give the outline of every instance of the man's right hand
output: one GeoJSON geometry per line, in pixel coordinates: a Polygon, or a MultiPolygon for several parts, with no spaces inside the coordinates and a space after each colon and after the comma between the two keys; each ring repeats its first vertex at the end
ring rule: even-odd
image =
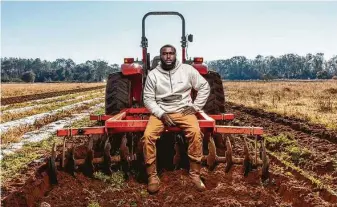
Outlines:
{"type": "Polygon", "coordinates": [[[168,114],[164,113],[162,116],[162,118],[161,118],[164,123],[168,126],[171,127],[172,126],[176,126],[172,119],[170,118],[168,114]]]}

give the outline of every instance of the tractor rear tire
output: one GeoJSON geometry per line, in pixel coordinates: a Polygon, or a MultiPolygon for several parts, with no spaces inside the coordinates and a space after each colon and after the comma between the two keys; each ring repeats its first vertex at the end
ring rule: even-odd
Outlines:
{"type": "Polygon", "coordinates": [[[208,71],[208,74],[204,75],[204,77],[208,82],[210,86],[211,89],[209,97],[203,109],[205,113],[210,114],[217,114],[224,113],[225,111],[225,98],[224,89],[221,77],[217,72],[212,71],[208,71]]]}
{"type": "Polygon", "coordinates": [[[120,72],[118,72],[109,75],[108,80],[106,85],[105,100],[105,114],[108,115],[113,115],[119,113],[122,109],[131,107],[131,101],[130,97],[131,91],[131,81],[127,78],[120,72]]]}
{"type": "MultiPolygon", "coordinates": [[[[212,71],[208,71],[208,74],[204,75],[204,77],[208,82],[210,86],[211,91],[208,99],[203,109],[206,114],[218,114],[225,113],[225,98],[224,89],[221,77],[217,72],[212,71]]],[[[217,155],[220,156],[224,156],[226,150],[225,143],[223,139],[221,134],[215,133],[213,136],[217,150],[217,155]]],[[[208,155],[207,143],[204,139],[203,147],[204,153],[208,155]]],[[[217,121],[217,124],[222,124],[223,121],[217,121]]]]}

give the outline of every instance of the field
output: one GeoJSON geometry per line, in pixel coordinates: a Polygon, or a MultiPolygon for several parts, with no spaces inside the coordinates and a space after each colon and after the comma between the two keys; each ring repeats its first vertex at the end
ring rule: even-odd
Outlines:
{"type": "Polygon", "coordinates": [[[286,116],[290,116],[297,117],[312,123],[321,124],[330,129],[337,129],[337,81],[328,81],[296,82],[288,81],[286,82],[277,81],[273,82],[234,82],[224,83],[227,92],[228,101],[250,107],[255,108],[259,108],[269,112],[274,112],[286,116]]]}
{"type": "Polygon", "coordinates": [[[104,85],[104,83],[55,83],[51,84],[45,83],[37,83],[33,84],[3,84],[1,85],[2,91],[2,98],[14,97],[31,95],[36,94],[40,94],[52,92],[65,91],[76,89],[90,88],[104,85]]]}
{"type": "MultiPolygon", "coordinates": [[[[272,82],[225,82],[226,113],[233,113],[236,119],[228,124],[240,126],[255,126],[264,128],[267,151],[270,159],[270,179],[264,183],[260,181],[261,170],[254,170],[245,178],[242,172],[242,166],[234,165],[228,174],[224,172],[225,164],[219,164],[213,171],[204,166],[201,173],[208,191],[200,193],[193,189],[185,169],[160,171],[161,191],[155,195],[149,195],[146,190],[146,184],[131,177],[127,181],[118,166],[110,177],[98,172],[91,178],[78,172],[75,177],[64,171],[58,171],[58,185],[51,185],[45,172],[46,159],[51,153],[52,143],[56,143],[59,154],[63,139],[54,135],[57,129],[71,127],[97,126],[98,122],[89,120],[89,114],[104,114],[104,100],[105,84],[2,84],[1,128],[1,202],[3,206],[18,206],[23,205],[40,206],[43,202],[55,206],[201,206],[337,206],[337,81],[308,82],[296,81],[272,82]]],[[[243,157],[243,136],[232,136],[234,155],[243,157]]],[[[89,137],[75,137],[69,145],[82,143],[89,137]]]]}

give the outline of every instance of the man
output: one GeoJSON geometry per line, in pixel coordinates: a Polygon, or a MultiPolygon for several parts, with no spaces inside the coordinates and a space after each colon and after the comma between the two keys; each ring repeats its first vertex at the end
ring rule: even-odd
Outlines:
{"type": "Polygon", "coordinates": [[[203,134],[200,130],[197,118],[195,113],[202,110],[207,100],[210,93],[210,87],[208,83],[199,73],[196,69],[189,65],[180,63],[176,58],[176,49],[171,45],[164,45],[160,50],[160,62],[158,66],[149,72],[146,81],[144,91],[144,102],[145,106],[151,113],[146,129],[142,138],[143,150],[147,169],[148,179],[148,192],[153,193],[158,192],[160,185],[160,181],[157,175],[156,164],[156,141],[160,136],[164,129],[164,125],[169,126],[176,126],[181,128],[184,132],[189,144],[188,153],[190,164],[190,170],[189,175],[198,190],[203,190],[206,188],[200,178],[200,173],[202,153],[202,138],[203,134]],[[192,87],[199,92],[193,104],[191,93],[192,87]]]}

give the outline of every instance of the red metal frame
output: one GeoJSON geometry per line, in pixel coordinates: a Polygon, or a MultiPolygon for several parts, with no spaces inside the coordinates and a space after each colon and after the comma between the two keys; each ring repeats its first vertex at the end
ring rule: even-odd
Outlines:
{"type": "Polygon", "coordinates": [[[137,63],[126,63],[121,65],[121,70],[122,74],[127,76],[130,75],[140,74],[141,76],[143,73],[143,69],[142,65],[141,65],[137,63]]]}
{"type": "MultiPolygon", "coordinates": [[[[121,111],[123,112],[127,112],[127,114],[133,114],[125,116],[125,120],[139,120],[141,117],[134,114],[147,114],[142,117],[148,119],[148,117],[150,113],[146,108],[130,108],[126,110],[121,111]]],[[[219,114],[217,115],[207,115],[211,118],[215,120],[233,120],[234,118],[234,114],[219,114]]],[[[105,121],[115,116],[111,115],[90,115],[90,120],[105,121]]]]}
{"type": "Polygon", "coordinates": [[[202,75],[204,75],[208,73],[208,69],[206,65],[204,64],[196,63],[192,63],[192,66],[202,75]]]}
{"type": "MultiPolygon", "coordinates": [[[[77,129],[63,129],[57,130],[57,136],[69,136],[80,135],[103,134],[107,133],[110,134],[125,132],[141,132],[145,131],[148,121],[149,115],[149,111],[145,108],[128,108],[123,110],[119,113],[113,116],[109,115],[91,115],[89,120],[94,120],[105,121],[105,126],[93,127],[89,127],[77,129]]],[[[235,115],[231,114],[208,115],[203,112],[197,113],[197,114],[199,125],[202,131],[224,134],[244,134],[259,135],[263,134],[263,128],[259,127],[246,127],[226,126],[216,125],[216,120],[233,120],[235,115]]],[[[164,131],[168,132],[166,131],[177,132],[182,130],[178,127],[165,127],[164,131]]]]}

